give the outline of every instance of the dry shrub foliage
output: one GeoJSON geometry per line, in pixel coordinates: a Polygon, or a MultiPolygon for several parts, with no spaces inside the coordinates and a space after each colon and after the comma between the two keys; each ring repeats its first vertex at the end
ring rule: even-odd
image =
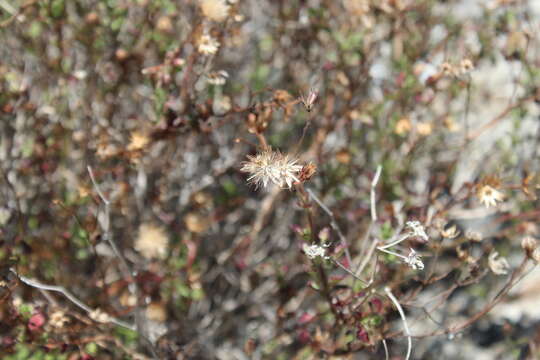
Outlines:
{"type": "MultiPolygon", "coordinates": [[[[0,260],[1,266],[0,351],[5,359],[58,358],[256,359],[385,358],[384,343],[394,358],[407,357],[407,336],[393,297],[401,304],[413,339],[413,358],[439,358],[441,345],[462,333],[464,342],[478,319],[483,321],[538,257],[534,237],[538,237],[538,193],[539,11],[535,1],[333,0],[279,1],[105,0],[1,1],[0,128],[0,260]],[[247,183],[250,160],[277,150],[281,169],[265,167],[254,180],[259,188],[247,183]],[[87,306],[86,310],[58,292],[39,289],[44,284],[61,286],[87,306]],[[382,246],[414,231],[396,246],[382,246]],[[426,228],[427,240],[415,232],[426,228]],[[374,182],[378,165],[383,171],[374,182]],[[291,190],[270,185],[275,182],[291,190]]],[[[497,352],[504,358],[516,353],[533,357],[535,338],[525,339],[510,321],[505,329],[506,345],[497,352]]]]}

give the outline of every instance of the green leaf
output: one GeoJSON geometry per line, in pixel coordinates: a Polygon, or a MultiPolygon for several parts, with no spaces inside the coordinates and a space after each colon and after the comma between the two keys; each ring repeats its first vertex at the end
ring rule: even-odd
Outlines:
{"type": "Polygon", "coordinates": [[[32,38],[38,38],[42,32],[42,24],[38,21],[33,21],[28,28],[28,35],[32,38]]]}
{"type": "Polygon", "coordinates": [[[96,343],[92,342],[85,346],[85,352],[89,354],[89,355],[96,356],[98,351],[98,347],[96,343]]]}
{"type": "Polygon", "coordinates": [[[110,26],[113,31],[118,31],[121,27],[124,21],[124,18],[122,17],[118,17],[120,18],[115,19],[112,21],[110,26]]]}
{"type": "Polygon", "coordinates": [[[51,15],[56,18],[58,18],[62,16],[64,12],[64,0],[53,0],[51,4],[51,15]]]}
{"type": "Polygon", "coordinates": [[[23,304],[19,306],[19,312],[23,318],[28,319],[32,315],[33,311],[34,310],[32,305],[30,304],[23,304]]]}

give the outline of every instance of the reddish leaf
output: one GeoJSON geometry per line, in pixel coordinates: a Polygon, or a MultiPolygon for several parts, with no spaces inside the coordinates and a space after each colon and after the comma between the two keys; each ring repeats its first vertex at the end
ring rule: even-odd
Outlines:
{"type": "Polygon", "coordinates": [[[377,298],[374,298],[370,300],[370,303],[373,307],[375,311],[375,312],[380,313],[383,307],[383,303],[382,303],[381,299],[377,298]]]}
{"type": "Polygon", "coordinates": [[[358,340],[363,341],[361,342],[369,343],[369,336],[366,330],[363,326],[359,326],[358,330],[356,335],[358,340]]]}
{"type": "Polygon", "coordinates": [[[298,333],[297,337],[300,342],[304,344],[307,344],[311,342],[311,336],[308,330],[306,329],[302,329],[298,331],[298,333]]]}

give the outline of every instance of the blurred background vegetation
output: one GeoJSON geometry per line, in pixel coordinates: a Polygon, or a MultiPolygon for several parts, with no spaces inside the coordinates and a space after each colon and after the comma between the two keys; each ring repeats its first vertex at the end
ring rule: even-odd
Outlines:
{"type": "MultiPolygon", "coordinates": [[[[311,229],[294,190],[253,188],[239,170],[247,155],[258,151],[256,143],[263,135],[271,147],[317,165],[316,175],[306,184],[332,212],[350,247],[354,267],[363,261],[372,239],[384,241],[398,234],[407,220],[418,220],[427,226],[431,241],[410,243],[423,255],[427,269],[418,273],[386,254],[366,268],[366,277],[376,270],[378,287],[390,286],[407,312],[414,338],[414,359],[495,359],[524,359],[538,357],[540,312],[526,301],[538,296],[538,286],[524,285],[509,304],[455,335],[419,336],[446,327],[455,319],[468,319],[496,295],[505,279],[489,270],[488,255],[496,249],[516,269],[523,254],[519,241],[525,236],[538,237],[539,142],[540,4],[534,0],[233,0],[0,0],[0,353],[3,359],[348,359],[385,358],[381,340],[387,338],[392,359],[405,358],[406,344],[396,310],[385,297],[368,297],[349,275],[330,263],[324,265],[331,282],[330,300],[321,293],[313,266],[301,250],[304,239],[319,236],[340,243],[329,216],[313,203],[317,223],[311,229]],[[59,293],[28,286],[19,276],[66,288],[93,311],[84,311],[59,293]],[[377,166],[383,169],[377,188],[378,219],[372,224],[370,213],[370,186],[377,166]],[[481,188],[487,185],[504,194],[504,200],[487,209],[481,188]],[[311,91],[319,94],[309,113],[299,99],[311,91]],[[419,306],[443,291],[445,299],[435,307],[419,306]],[[459,235],[447,237],[449,225],[456,225],[459,235]],[[133,327],[110,323],[111,316],[133,327]]],[[[332,253],[339,261],[343,248],[332,253]]]]}

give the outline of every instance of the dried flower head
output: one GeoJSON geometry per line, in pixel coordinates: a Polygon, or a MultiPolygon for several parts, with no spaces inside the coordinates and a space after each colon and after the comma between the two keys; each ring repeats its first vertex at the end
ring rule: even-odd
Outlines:
{"type": "Polygon", "coordinates": [[[168,237],[165,231],[160,227],[150,224],[142,224],[139,229],[139,233],[134,246],[137,251],[141,253],[141,255],[148,259],[155,258],[163,258],[166,256],[168,247],[168,237]]]}
{"type": "Polygon", "coordinates": [[[498,178],[489,176],[482,180],[477,186],[476,190],[476,194],[480,202],[482,203],[488,208],[491,206],[496,206],[498,202],[504,201],[504,195],[501,191],[497,191],[500,186],[500,182],[498,178]]]}
{"type": "Polygon", "coordinates": [[[208,83],[212,85],[224,85],[228,79],[229,75],[225,70],[218,70],[220,71],[216,71],[208,73],[206,77],[207,77],[207,83],[208,83]]]}
{"type": "Polygon", "coordinates": [[[302,168],[299,175],[299,179],[301,182],[305,182],[309,180],[313,177],[316,172],[317,167],[316,166],[316,165],[311,162],[302,167],[302,168]]]}
{"type": "Polygon", "coordinates": [[[410,252],[406,258],[404,258],[404,262],[409,265],[412,269],[417,270],[422,270],[424,269],[424,265],[421,259],[421,256],[416,253],[412,248],[410,248],[410,252]]]}
{"type": "Polygon", "coordinates": [[[213,109],[215,114],[223,114],[231,110],[232,106],[232,102],[230,97],[228,96],[216,96],[213,103],[213,109]]]}
{"type": "Polygon", "coordinates": [[[470,59],[466,58],[461,60],[459,64],[455,65],[448,62],[444,62],[440,67],[440,73],[445,76],[449,76],[459,78],[470,73],[475,68],[473,63],[470,59]]]}
{"type": "Polygon", "coordinates": [[[316,259],[314,258],[320,257],[323,259],[329,259],[329,258],[326,254],[326,249],[322,246],[315,244],[309,245],[304,243],[302,248],[307,257],[311,259],[316,259]]]}
{"type": "Polygon", "coordinates": [[[410,119],[406,117],[399,119],[396,123],[394,130],[394,132],[398,135],[402,135],[411,131],[412,127],[412,125],[410,119]]]}
{"type": "Polygon", "coordinates": [[[498,258],[500,257],[499,256],[498,252],[494,251],[489,255],[488,262],[489,267],[494,274],[499,275],[507,275],[510,268],[508,261],[503,257],[498,258]]]}
{"type": "Polygon", "coordinates": [[[310,90],[307,96],[302,95],[301,93],[301,101],[307,111],[310,112],[312,109],[317,99],[319,94],[318,90],[314,88],[310,88],[310,90]]]}
{"type": "Polygon", "coordinates": [[[530,236],[526,236],[522,239],[521,244],[521,246],[525,251],[530,258],[536,249],[538,246],[537,240],[530,236]]]}
{"type": "Polygon", "coordinates": [[[166,33],[171,33],[173,30],[173,24],[170,17],[168,16],[162,16],[158,18],[156,25],[156,29],[159,31],[166,33]]]}
{"type": "Polygon", "coordinates": [[[98,143],[96,150],[96,154],[100,159],[105,160],[117,155],[119,152],[118,148],[116,146],[105,141],[98,143]]]}
{"type": "Polygon", "coordinates": [[[279,89],[274,92],[273,97],[275,101],[281,104],[285,104],[294,101],[294,99],[292,95],[288,92],[285,90],[279,89]]]}
{"type": "Polygon", "coordinates": [[[443,119],[443,124],[445,128],[451,132],[455,132],[459,130],[460,128],[460,127],[456,122],[453,117],[449,116],[448,116],[443,119]]]}
{"type": "Polygon", "coordinates": [[[136,131],[131,134],[129,146],[127,147],[128,151],[136,151],[144,149],[149,143],[150,142],[150,138],[145,134],[138,131],[136,131]]]}
{"type": "Polygon", "coordinates": [[[433,131],[433,126],[431,123],[427,122],[421,122],[417,124],[416,127],[418,134],[422,136],[426,136],[430,135],[433,131]]]}
{"type": "Polygon", "coordinates": [[[426,234],[424,226],[418,221],[408,221],[406,224],[407,227],[412,230],[412,231],[409,236],[418,237],[422,238],[426,241],[430,240],[429,239],[428,235],[426,234]]]}
{"type": "Polygon", "coordinates": [[[273,110],[270,106],[264,106],[264,105],[259,108],[257,108],[247,116],[247,126],[248,132],[256,134],[262,134],[267,128],[272,118],[271,118],[273,110]]]}
{"type": "Polygon", "coordinates": [[[241,171],[251,174],[247,181],[254,184],[258,187],[262,185],[267,188],[268,183],[271,182],[280,187],[284,187],[285,184],[289,189],[292,186],[293,182],[299,182],[298,174],[304,166],[296,164],[298,160],[289,158],[288,156],[272,150],[268,149],[254,156],[248,155],[248,161],[242,163],[241,171]]]}
{"type": "Polygon", "coordinates": [[[474,70],[474,66],[471,60],[467,58],[464,58],[460,63],[460,69],[461,75],[467,74],[473,70],[474,70]]]}
{"type": "Polygon", "coordinates": [[[189,212],[184,218],[184,222],[188,230],[195,233],[201,233],[207,230],[207,229],[211,224],[210,222],[207,218],[200,215],[194,212],[189,212]]]}
{"type": "Polygon", "coordinates": [[[442,237],[452,239],[457,237],[458,235],[459,237],[460,232],[457,228],[456,225],[454,225],[442,230],[441,231],[441,235],[442,237]]]}
{"type": "Polygon", "coordinates": [[[470,254],[468,248],[462,244],[461,244],[456,247],[456,253],[459,260],[466,261],[470,256],[470,254]]]}
{"type": "Polygon", "coordinates": [[[66,323],[70,321],[69,320],[65,315],[65,313],[61,310],[57,310],[52,313],[49,318],[49,324],[54,328],[63,328],[66,323]]]}
{"type": "Polygon", "coordinates": [[[472,230],[468,230],[465,232],[465,236],[468,240],[476,242],[480,242],[483,240],[483,236],[480,232],[472,230]]]}
{"type": "Polygon", "coordinates": [[[112,320],[110,315],[109,315],[98,308],[97,308],[89,313],[89,317],[93,320],[97,322],[104,323],[108,323],[112,320]]]}
{"type": "Polygon", "coordinates": [[[154,302],[152,302],[147,306],[146,311],[146,317],[150,320],[159,322],[163,322],[167,320],[167,316],[166,309],[162,303],[154,302]]]}
{"type": "Polygon", "coordinates": [[[445,62],[440,65],[440,71],[441,71],[443,75],[449,76],[454,75],[455,71],[454,68],[453,64],[452,66],[449,62],[445,62]]]}
{"type": "Polygon", "coordinates": [[[211,20],[215,21],[220,22],[224,20],[228,17],[229,13],[229,6],[225,0],[201,0],[200,3],[201,10],[204,16],[211,20]]]}
{"type": "Polygon", "coordinates": [[[218,50],[220,45],[219,41],[212,37],[211,35],[207,34],[203,34],[199,39],[197,48],[199,52],[205,55],[211,55],[215,54],[218,50]]]}

